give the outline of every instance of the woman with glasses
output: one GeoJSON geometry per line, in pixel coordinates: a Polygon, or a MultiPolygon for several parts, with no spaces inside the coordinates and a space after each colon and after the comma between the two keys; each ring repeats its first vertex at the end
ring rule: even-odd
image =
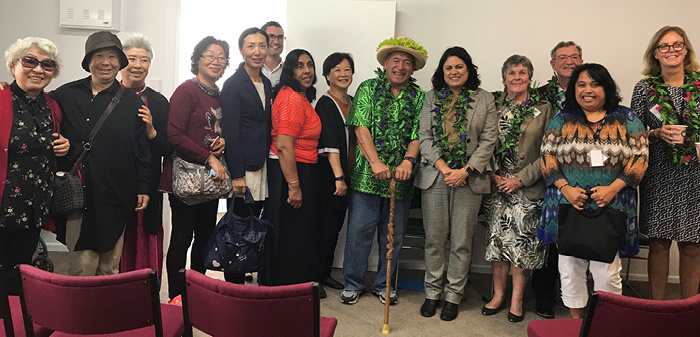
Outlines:
{"type": "MultiPolygon", "coordinates": [[[[259,216],[268,195],[266,159],[269,151],[270,139],[271,83],[261,72],[268,50],[268,36],[263,30],[253,27],[243,31],[238,40],[239,50],[243,60],[236,71],[224,84],[221,95],[221,104],[223,119],[223,128],[229,146],[225,154],[232,181],[235,198],[228,201],[234,203],[233,213],[245,218],[250,215],[250,209],[242,203],[247,187],[251,192],[254,202],[252,209],[255,215],[259,216]]],[[[225,279],[230,282],[243,284],[245,280],[245,273],[225,273],[225,279]]]]}
{"type": "Polygon", "coordinates": [[[648,266],[651,299],[663,299],[669,271],[669,253],[672,240],[677,242],[679,253],[680,294],[683,299],[697,294],[700,281],[700,206],[700,195],[697,188],[700,181],[700,164],[695,148],[696,142],[700,141],[698,106],[700,102],[700,67],[688,36],[681,27],[665,26],[655,33],[650,42],[644,55],[645,68],[642,73],[647,76],[636,84],[633,93],[632,106],[648,130],[650,158],[647,172],[640,186],[640,231],[650,237],[650,248],[648,266]]]}
{"type": "Polygon", "coordinates": [[[58,50],[54,43],[42,38],[29,37],[18,40],[8,48],[5,54],[7,68],[14,79],[8,89],[0,91],[0,156],[0,267],[0,282],[6,283],[10,294],[17,294],[19,290],[19,274],[13,269],[16,264],[30,264],[37,245],[41,228],[49,219],[49,203],[52,193],[53,171],[56,165],[55,158],[65,156],[69,149],[70,145],[67,139],[60,135],[61,112],[56,102],[43,92],[45,88],[60,71],[58,60],[58,50]]]}
{"type": "Polygon", "coordinates": [[[316,89],[312,86],[316,83],[315,62],[307,50],[295,49],[286,56],[279,83],[273,91],[275,96],[271,116],[271,141],[269,157],[267,161],[268,171],[269,197],[265,205],[263,216],[272,222],[274,228],[267,234],[265,246],[267,262],[264,270],[259,275],[260,283],[267,286],[293,284],[317,280],[318,235],[319,231],[319,207],[317,189],[317,179],[318,142],[322,127],[320,120],[310,103],[316,98],[316,89]]]}
{"type": "MultiPolygon", "coordinates": [[[[219,90],[215,82],[223,75],[229,59],[229,44],[208,35],[196,45],[191,57],[191,70],[195,77],[184,82],[176,89],[171,98],[167,131],[167,136],[177,155],[187,161],[209,166],[215,173],[213,180],[222,181],[228,176],[220,160],[225,144],[221,131],[221,121],[222,117],[219,101],[219,90]]],[[[187,252],[192,242],[191,259],[191,269],[204,273],[203,252],[207,241],[216,223],[218,199],[192,205],[186,203],[172,193],[172,161],[166,158],[160,184],[160,189],[169,192],[169,200],[172,213],[172,231],[166,261],[169,294],[170,300],[181,293],[178,271],[185,267],[187,252]]]]}

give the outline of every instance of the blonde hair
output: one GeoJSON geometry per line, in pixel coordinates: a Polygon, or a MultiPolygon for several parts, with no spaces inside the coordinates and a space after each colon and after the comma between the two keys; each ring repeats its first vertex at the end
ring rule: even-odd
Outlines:
{"type": "Polygon", "coordinates": [[[13,69],[21,57],[23,57],[33,46],[41,50],[45,53],[52,59],[56,61],[56,67],[53,73],[53,78],[57,78],[60,72],[61,64],[58,54],[58,48],[54,43],[47,39],[36,37],[27,37],[23,39],[19,39],[5,51],[5,55],[6,65],[8,70],[14,79],[13,69]]]}
{"type": "Polygon", "coordinates": [[[684,61],[684,69],[687,71],[696,71],[700,70],[700,66],[696,60],[696,57],[692,45],[685,32],[682,28],[675,26],[665,26],[656,32],[652,38],[643,56],[644,68],[641,74],[658,76],[661,72],[661,66],[659,61],[655,57],[655,51],[657,48],[659,42],[667,33],[674,32],[680,35],[683,39],[687,52],[684,61]]]}

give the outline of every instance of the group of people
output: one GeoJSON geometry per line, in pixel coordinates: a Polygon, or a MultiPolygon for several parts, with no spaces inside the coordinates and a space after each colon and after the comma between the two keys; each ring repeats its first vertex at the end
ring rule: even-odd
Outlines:
{"type": "MultiPolygon", "coordinates": [[[[283,60],[284,29],[275,21],[244,30],[237,41],[242,62],[220,90],[216,84],[230,63],[230,44],[208,35],[195,46],[191,58],[192,79],[184,81],[168,100],[145,83],[154,54],[150,43],[140,34],[121,42],[112,32],[96,32],[87,38],[82,66],[90,75],[47,93],[43,90],[60,71],[57,47],[46,39],[31,37],[18,40],[5,53],[7,67],[15,80],[0,93],[0,201],[0,266],[12,292],[17,290],[18,276],[9,266],[30,262],[42,227],[52,228],[71,251],[70,275],[102,275],[146,267],[161,271],[163,258],[163,191],[168,192],[173,228],[165,261],[171,300],[181,293],[177,272],[186,265],[187,252],[191,247],[191,268],[204,274],[203,249],[216,224],[218,199],[194,204],[173,194],[173,156],[210,167],[217,181],[230,180],[234,196],[228,200],[234,213],[248,217],[251,208],[243,205],[244,194],[253,195],[252,211],[274,224],[266,239],[266,264],[257,276],[260,285],[280,285],[314,281],[341,291],[341,302],[354,305],[366,291],[365,275],[374,234],[380,247],[376,274],[369,290],[383,302],[398,303],[394,283],[386,294],[389,217],[394,216],[392,272],[396,269],[415,188],[420,189],[425,233],[425,299],[419,314],[431,318],[442,305],[440,318],[448,322],[457,318],[471,262],[475,229],[481,211],[488,221],[486,260],[492,263],[494,295],[481,312],[492,316],[505,306],[507,275],[512,272],[513,286],[507,318],[513,323],[524,320],[523,295],[531,272],[538,316],[553,318],[557,278],[561,281],[562,300],[574,317],[580,317],[588,297],[586,271],[593,275],[595,289],[621,293],[620,258],[638,253],[638,231],[650,236],[649,275],[652,299],[663,299],[668,273],[670,242],[679,242],[681,297],[697,295],[700,279],[700,197],[693,188],[700,179],[700,165],[694,142],[699,141],[700,68],[687,35],[680,27],[663,27],[651,40],[644,57],[646,77],[635,86],[631,109],[620,105],[619,89],[605,66],[583,62],[581,47],[571,41],[558,43],[551,52],[552,80],[540,88],[532,87],[533,65],[526,56],[511,55],[500,70],[504,89],[493,93],[482,89],[477,66],[462,46],[445,49],[433,74],[429,91],[422,90],[411,75],[425,66],[429,54],[418,42],[404,37],[386,39],[378,45],[376,77],[361,82],[353,98],[348,92],[356,68],[351,54],[339,52],[329,55],[322,64],[322,75],[331,89],[318,95],[316,65],[309,51],[292,49],[283,60]],[[613,209],[625,213],[625,228],[616,257],[610,264],[559,254],[556,246],[561,204],[580,210],[613,209]],[[86,199],[85,208],[63,216],[50,213],[54,171],[69,171],[87,147],[79,168],[86,199]],[[347,224],[342,283],[330,277],[335,248],[347,212],[347,224]],[[111,101],[118,102],[94,138],[89,134],[111,101]],[[397,198],[391,215],[390,196],[397,198]]],[[[245,283],[244,273],[224,273],[228,282],[245,283]]]]}

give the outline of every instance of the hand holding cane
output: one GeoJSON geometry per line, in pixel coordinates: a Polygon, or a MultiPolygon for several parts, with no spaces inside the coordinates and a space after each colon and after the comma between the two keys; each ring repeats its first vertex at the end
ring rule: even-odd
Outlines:
{"type": "Polygon", "coordinates": [[[390,190],[390,202],[389,221],[387,225],[388,230],[387,239],[387,254],[386,252],[387,264],[386,284],[385,293],[385,299],[384,322],[382,330],[382,334],[389,334],[390,330],[389,325],[389,308],[391,300],[390,294],[391,288],[391,273],[392,275],[391,267],[393,258],[394,244],[395,210],[396,188],[396,181],[395,172],[391,171],[390,190]]]}

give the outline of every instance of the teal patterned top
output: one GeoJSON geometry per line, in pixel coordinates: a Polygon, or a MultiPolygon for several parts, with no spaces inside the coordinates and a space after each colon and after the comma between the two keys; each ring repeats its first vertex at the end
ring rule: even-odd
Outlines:
{"type": "MultiPolygon", "coordinates": [[[[419,120],[421,107],[426,93],[416,85],[409,81],[398,96],[387,102],[380,102],[379,98],[384,96],[380,92],[385,85],[383,77],[365,80],[358,88],[345,125],[363,127],[368,128],[381,159],[380,152],[393,154],[394,161],[385,164],[392,170],[401,163],[409,142],[418,139],[419,120]],[[386,111],[381,109],[388,109],[389,120],[381,120],[386,111]],[[384,139],[379,139],[379,135],[385,135],[384,139]]],[[[359,145],[356,145],[355,164],[351,173],[349,186],[357,191],[390,198],[389,181],[378,180],[374,178],[371,166],[360,150],[359,145]]],[[[413,196],[413,177],[406,181],[397,181],[397,200],[411,200],[413,196]]]]}

